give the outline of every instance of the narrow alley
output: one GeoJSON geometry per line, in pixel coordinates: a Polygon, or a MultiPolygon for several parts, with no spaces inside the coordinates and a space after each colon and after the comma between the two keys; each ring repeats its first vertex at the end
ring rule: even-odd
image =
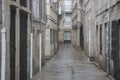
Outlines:
{"type": "Polygon", "coordinates": [[[120,80],[120,0],[0,0],[0,80],[120,80]]]}
{"type": "Polygon", "coordinates": [[[40,72],[35,76],[34,76],[33,80],[112,80],[107,78],[105,73],[100,69],[96,67],[93,63],[88,60],[88,59],[82,51],[78,51],[70,44],[61,44],[58,53],[50,60],[49,60],[43,68],[42,72],[40,72]]]}

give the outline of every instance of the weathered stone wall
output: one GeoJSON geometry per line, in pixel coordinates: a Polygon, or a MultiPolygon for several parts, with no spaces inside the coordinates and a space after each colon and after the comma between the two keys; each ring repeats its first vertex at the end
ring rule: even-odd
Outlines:
{"type": "MultiPolygon", "coordinates": [[[[102,33],[103,33],[103,54],[104,54],[104,58],[105,58],[105,44],[104,43],[105,43],[105,40],[104,39],[105,39],[105,33],[104,33],[104,30],[105,30],[105,23],[108,23],[109,20],[108,20],[108,16],[110,16],[110,26],[109,27],[110,27],[110,36],[111,38],[110,38],[110,43],[111,45],[110,45],[111,47],[110,47],[110,56],[112,56],[112,52],[111,52],[112,51],[112,45],[113,43],[112,43],[112,37],[111,34],[112,34],[112,28],[111,28],[112,27],[112,21],[118,21],[120,19],[120,15],[119,14],[120,13],[120,7],[119,6],[120,4],[118,3],[118,4],[116,4],[117,3],[117,0],[112,0],[110,1],[110,6],[111,8],[110,8],[110,15],[108,15],[109,12],[108,11],[105,11],[106,9],[108,9],[106,5],[108,5],[108,2],[104,3],[103,5],[101,4],[101,7],[104,6],[103,8],[100,9],[98,8],[98,11],[96,13],[96,15],[99,14],[96,18],[97,21],[97,24],[96,25],[99,25],[102,24],[103,29],[102,29],[102,33]],[[100,12],[102,12],[102,14],[99,14],[100,12]]],[[[114,60],[112,59],[112,57],[110,57],[110,65],[112,65],[110,66],[111,69],[110,70],[111,75],[114,75],[114,64],[115,64],[114,60]]],[[[102,58],[99,58],[102,63],[102,60],[103,60],[102,58]]],[[[116,27],[119,27],[119,26],[116,26],[116,27]]],[[[102,2],[101,2],[102,3],[102,2]]],[[[98,45],[99,46],[99,45],[98,45]]],[[[99,48],[99,47],[98,47],[99,48]]],[[[98,51],[99,52],[99,51],[98,51]]],[[[114,54],[115,55],[115,54],[114,54]]],[[[105,61],[104,62],[105,62],[105,61]]]]}
{"type": "Polygon", "coordinates": [[[40,64],[39,59],[39,54],[40,56],[39,49],[39,37],[40,31],[39,33],[40,29],[40,23],[35,21],[34,20],[33,27],[34,25],[33,38],[33,75],[35,75],[38,71],[39,73],[39,62],[40,64]]]}
{"type": "MultiPolygon", "coordinates": [[[[85,51],[88,56],[93,58],[99,63],[100,63],[101,68],[105,70],[106,70],[105,68],[106,66],[105,61],[106,63],[105,58],[105,46],[103,43],[102,48],[103,48],[102,51],[102,56],[100,53],[100,44],[99,46],[100,40],[99,42],[100,38],[100,27],[96,28],[96,20],[97,22],[96,17],[97,13],[96,15],[96,10],[98,10],[98,6],[94,6],[98,3],[97,1],[93,1],[87,0],[89,1],[84,2],[85,12],[85,17],[84,28],[84,32],[85,38],[84,36],[85,41],[84,45],[85,47],[85,51]]],[[[104,30],[102,27],[102,40],[104,44],[105,41],[104,30]]],[[[101,4],[99,1],[100,4],[97,5],[101,5],[101,4]]]]}
{"type": "Polygon", "coordinates": [[[46,31],[45,36],[45,55],[47,59],[49,59],[54,55],[57,50],[56,50],[58,46],[56,45],[58,45],[57,42],[57,37],[58,39],[57,35],[54,34],[58,34],[58,30],[57,32],[58,28],[57,29],[58,25],[58,20],[57,7],[57,3],[56,5],[54,4],[49,0],[47,0],[46,3],[46,7],[47,11],[46,9],[47,17],[47,22],[46,29],[45,33],[46,31]]]}
{"type": "MultiPolygon", "coordinates": [[[[20,43],[22,44],[20,40],[21,40],[20,33],[22,33],[22,31],[20,31],[20,25],[24,23],[20,23],[21,19],[20,14],[21,16],[21,12],[25,13],[27,17],[28,18],[25,18],[27,22],[24,24],[27,24],[28,25],[24,27],[27,27],[26,33],[27,37],[27,43],[25,43],[27,47],[26,48],[27,55],[26,56],[26,64],[24,64],[27,68],[26,73],[27,71],[27,79],[24,80],[29,80],[30,76],[30,33],[33,31],[34,33],[33,38],[34,36],[33,43],[34,43],[33,46],[34,50],[33,48],[33,74],[37,73],[39,68],[39,34],[41,30],[42,34],[42,54],[43,52],[42,59],[43,62],[41,63],[44,64],[45,60],[44,61],[45,41],[44,43],[45,39],[45,22],[46,15],[44,6],[45,6],[43,2],[41,3],[42,5],[42,10],[40,10],[39,7],[39,0],[36,1],[37,5],[34,5],[38,8],[34,8],[34,9],[36,13],[33,17],[34,17],[33,25],[33,30],[31,28],[32,24],[31,20],[30,16],[31,18],[30,1],[31,0],[24,0],[26,3],[27,4],[23,4],[24,2],[23,3],[21,2],[22,0],[5,0],[5,9],[4,13],[5,21],[4,26],[6,29],[6,57],[5,80],[10,80],[10,68],[11,70],[10,66],[11,62],[9,61],[11,61],[10,56],[12,53],[10,53],[11,49],[10,48],[10,37],[13,37],[10,34],[11,19],[12,19],[10,15],[11,15],[10,12],[11,7],[14,8],[16,14],[15,15],[15,73],[14,77],[15,75],[15,80],[20,80],[20,65],[24,65],[22,64],[20,64],[20,60],[24,58],[20,57],[20,54],[22,54],[20,50],[21,46],[20,48],[20,43]],[[42,11],[42,14],[41,15],[43,15],[41,21],[40,20],[40,12],[42,11]],[[43,26],[44,28],[42,28],[43,26]]],[[[1,9],[2,7],[0,7],[0,73],[1,71],[1,55],[2,57],[1,52],[1,28],[3,28],[2,24],[3,24],[1,19],[2,19],[3,14],[1,17],[2,11],[1,13],[1,9]]],[[[0,6],[1,6],[1,0],[0,1],[0,6]]],[[[1,77],[1,72],[0,75],[1,77]]]]}
{"type": "Polygon", "coordinates": [[[81,18],[82,19],[81,15],[82,11],[81,13],[82,7],[81,9],[82,6],[80,1],[79,0],[77,1],[75,0],[73,1],[74,5],[73,3],[72,16],[71,14],[72,20],[72,25],[73,31],[72,29],[73,35],[73,39],[72,44],[77,47],[80,48],[80,28],[82,24],[81,18]]]}
{"type": "MultiPolygon", "coordinates": [[[[71,32],[72,30],[72,24],[71,27],[66,28],[64,24],[64,19],[65,21],[64,16],[64,14],[63,13],[59,19],[59,41],[60,43],[64,43],[64,31],[70,31],[71,32]]],[[[71,14],[67,13],[69,14],[65,14],[66,16],[70,16],[71,18],[71,14]]],[[[71,33],[71,34],[72,34],[73,33],[71,33]]],[[[72,37],[71,38],[72,40],[72,37]]]]}
{"type": "MultiPolygon", "coordinates": [[[[107,34],[106,27],[109,27],[110,28],[109,32],[110,30],[110,51],[109,49],[110,57],[110,74],[113,75],[114,75],[114,64],[115,64],[113,60],[111,58],[112,45],[111,47],[112,43],[113,45],[112,40],[112,30],[111,25],[112,27],[112,21],[118,21],[120,18],[120,14],[119,16],[120,10],[119,4],[120,6],[120,4],[118,0],[105,0],[107,1],[101,0],[84,0],[83,5],[84,5],[83,9],[85,12],[84,17],[85,15],[85,19],[83,23],[84,23],[84,41],[85,51],[89,56],[90,57],[94,57],[96,62],[99,63],[100,67],[105,71],[106,71],[106,64],[107,66],[106,56],[107,52],[106,54],[107,49],[106,51],[107,42],[106,37],[107,39],[107,34]],[[110,26],[108,25],[109,23],[110,20],[110,26]],[[102,43],[102,45],[99,44],[102,43]],[[99,47],[101,46],[102,48],[99,47]],[[100,36],[101,33],[101,37],[100,36]],[[101,42],[100,41],[101,38],[101,42]]],[[[120,26],[115,26],[118,27],[120,26]]]]}
{"type": "MultiPolygon", "coordinates": [[[[15,73],[14,77],[15,75],[15,80],[19,80],[20,78],[20,73],[19,75],[20,71],[20,10],[22,10],[27,13],[28,17],[27,22],[28,20],[27,25],[28,23],[27,28],[27,43],[28,41],[27,46],[28,46],[27,49],[27,58],[26,56],[27,60],[27,65],[26,63],[27,67],[27,79],[29,79],[29,60],[30,62],[29,56],[30,46],[29,48],[30,44],[29,45],[30,41],[29,43],[30,39],[30,35],[29,37],[30,33],[30,29],[31,31],[30,26],[30,17],[29,12],[30,14],[29,4],[27,4],[27,7],[23,8],[23,7],[19,5],[19,0],[16,0],[16,2],[9,0],[5,0],[5,17],[4,15],[5,19],[5,26],[4,26],[6,29],[6,64],[5,68],[6,66],[5,70],[6,68],[5,75],[5,80],[10,80],[10,6],[12,6],[16,7],[16,14],[15,19],[16,17],[15,28],[16,32],[15,35],[16,33],[15,38],[16,36],[15,41],[16,45],[15,46],[16,51],[15,52],[15,73]]],[[[1,25],[1,15],[0,17],[0,23],[1,25]]],[[[0,30],[1,28],[2,27],[4,27],[0,25],[0,30]]],[[[1,8],[0,10],[0,15],[1,13],[1,8]]],[[[29,3],[29,0],[26,1],[29,3]]],[[[1,0],[0,3],[1,5],[1,0]]],[[[0,40],[1,42],[1,37],[0,40]]],[[[1,36],[1,32],[0,34],[1,36]]]]}

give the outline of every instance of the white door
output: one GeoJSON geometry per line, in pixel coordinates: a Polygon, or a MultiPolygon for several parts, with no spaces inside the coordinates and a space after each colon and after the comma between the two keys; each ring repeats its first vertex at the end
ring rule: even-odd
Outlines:
{"type": "Polygon", "coordinates": [[[65,31],[64,34],[64,41],[66,42],[70,42],[71,40],[71,35],[70,31],[65,31]]]}

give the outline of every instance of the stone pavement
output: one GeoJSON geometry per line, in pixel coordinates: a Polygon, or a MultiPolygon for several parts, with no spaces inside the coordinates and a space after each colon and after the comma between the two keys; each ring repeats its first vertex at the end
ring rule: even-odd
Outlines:
{"type": "Polygon", "coordinates": [[[97,68],[94,64],[91,63],[88,59],[83,53],[84,52],[81,52],[77,51],[74,47],[69,44],[64,44],[66,45],[60,45],[59,51],[58,52],[52,59],[48,61],[44,67],[43,66],[42,72],[40,72],[36,75],[34,76],[33,80],[111,80],[107,78],[105,73],[101,70],[97,68]]]}

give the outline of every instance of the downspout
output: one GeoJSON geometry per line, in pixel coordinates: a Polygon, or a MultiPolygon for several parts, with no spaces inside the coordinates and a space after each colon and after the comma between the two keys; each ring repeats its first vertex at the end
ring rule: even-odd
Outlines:
{"type": "Polygon", "coordinates": [[[32,74],[33,68],[32,70],[33,66],[32,67],[33,62],[32,59],[33,61],[33,33],[31,33],[30,37],[31,35],[31,41],[30,45],[31,43],[30,50],[30,80],[32,80],[32,74]]]}
{"type": "Polygon", "coordinates": [[[89,30],[89,57],[91,57],[91,30],[89,30]]]}
{"type": "Polygon", "coordinates": [[[1,64],[1,80],[5,80],[5,76],[6,66],[5,68],[6,62],[6,34],[5,21],[5,0],[2,0],[2,28],[1,32],[2,36],[1,37],[1,41],[2,45],[0,46],[2,46],[1,51],[1,57],[2,55],[1,64]]]}
{"type": "Polygon", "coordinates": [[[39,8],[40,8],[40,12],[39,12],[40,30],[39,30],[39,70],[41,72],[42,69],[42,14],[44,13],[42,11],[44,11],[44,10],[42,10],[43,9],[43,2],[44,0],[41,0],[39,1],[39,8]],[[42,2],[41,1],[42,1],[42,2]],[[41,4],[42,3],[42,4],[41,4]]]}
{"type": "Polygon", "coordinates": [[[1,80],[5,80],[5,73],[6,69],[5,71],[6,66],[5,68],[6,55],[6,35],[5,37],[6,33],[6,29],[4,27],[1,31],[2,35],[1,44],[2,42],[2,47],[1,52],[2,50],[1,54],[2,54],[1,67],[1,80]]]}
{"type": "Polygon", "coordinates": [[[32,72],[33,74],[33,0],[31,0],[31,4],[30,2],[31,6],[31,31],[30,38],[31,36],[30,41],[31,39],[30,44],[30,80],[32,80],[33,76],[32,72]]]}
{"type": "Polygon", "coordinates": [[[40,52],[39,59],[39,69],[41,72],[42,68],[41,70],[42,66],[42,35],[43,34],[39,33],[39,54],[40,52]]]}

